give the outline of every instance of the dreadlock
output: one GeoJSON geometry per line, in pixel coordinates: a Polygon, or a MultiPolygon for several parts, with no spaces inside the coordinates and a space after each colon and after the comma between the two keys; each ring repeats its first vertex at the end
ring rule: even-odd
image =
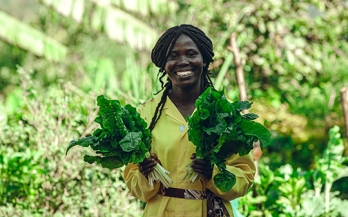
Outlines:
{"type": "Polygon", "coordinates": [[[209,75],[209,65],[213,60],[214,55],[212,42],[206,35],[203,31],[196,27],[192,25],[186,24],[182,24],[182,25],[169,28],[158,40],[153,49],[151,53],[151,57],[152,61],[159,69],[158,75],[161,85],[161,89],[158,93],[164,89],[163,94],[159,103],[156,108],[155,112],[150,124],[149,129],[152,131],[160,117],[169,92],[172,86],[171,82],[168,78],[165,84],[162,79],[164,78],[167,73],[165,71],[165,66],[168,56],[174,45],[179,36],[183,34],[189,36],[194,42],[196,44],[202,55],[205,65],[203,68],[201,87],[202,92],[209,86],[213,86],[212,80],[209,75]]]}

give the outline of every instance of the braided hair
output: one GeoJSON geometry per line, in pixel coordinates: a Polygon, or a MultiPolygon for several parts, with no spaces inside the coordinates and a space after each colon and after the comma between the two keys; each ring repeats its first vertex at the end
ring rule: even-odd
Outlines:
{"type": "Polygon", "coordinates": [[[191,38],[198,48],[201,53],[205,64],[203,68],[201,87],[202,92],[209,86],[214,86],[209,75],[210,73],[208,69],[210,64],[213,60],[214,55],[212,42],[206,35],[203,31],[196,27],[192,25],[186,24],[181,25],[172,27],[167,30],[158,40],[153,49],[151,53],[151,57],[152,61],[159,69],[158,75],[161,85],[161,89],[159,92],[164,89],[161,99],[157,106],[153,117],[150,124],[149,129],[152,131],[160,117],[169,92],[172,86],[170,79],[167,79],[167,81],[165,84],[162,79],[164,78],[166,74],[165,67],[169,54],[180,35],[184,34],[191,38]]]}

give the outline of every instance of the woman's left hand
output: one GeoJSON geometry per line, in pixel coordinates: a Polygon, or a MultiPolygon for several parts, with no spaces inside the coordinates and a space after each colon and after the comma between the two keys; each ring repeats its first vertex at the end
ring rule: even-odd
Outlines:
{"type": "Polygon", "coordinates": [[[208,179],[208,180],[212,178],[213,167],[210,162],[202,159],[196,159],[196,155],[197,154],[193,153],[190,158],[192,161],[191,168],[196,172],[202,175],[204,175],[202,176],[208,179]]]}

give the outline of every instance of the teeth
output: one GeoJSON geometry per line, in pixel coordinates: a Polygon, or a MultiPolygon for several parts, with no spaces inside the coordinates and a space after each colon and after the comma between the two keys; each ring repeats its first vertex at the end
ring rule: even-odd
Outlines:
{"type": "Polygon", "coordinates": [[[184,76],[192,74],[192,71],[185,71],[183,72],[177,72],[177,75],[180,76],[184,76]]]}

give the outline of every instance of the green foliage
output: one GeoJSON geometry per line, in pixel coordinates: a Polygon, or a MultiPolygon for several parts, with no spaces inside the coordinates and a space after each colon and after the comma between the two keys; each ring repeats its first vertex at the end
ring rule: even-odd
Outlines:
{"type": "Polygon", "coordinates": [[[344,207],[348,204],[348,200],[343,200],[338,197],[340,192],[332,192],[331,189],[333,182],[343,177],[348,176],[348,166],[344,164],[348,158],[343,156],[343,147],[342,140],[339,133],[339,128],[336,126],[330,129],[330,139],[323,158],[317,158],[316,168],[309,171],[304,171],[299,168],[295,171],[290,164],[285,165],[274,171],[270,170],[269,167],[262,164],[260,166],[260,177],[255,183],[252,190],[244,197],[240,201],[242,213],[246,216],[311,216],[315,217],[324,216],[346,216],[346,211],[344,207]]]}
{"type": "Polygon", "coordinates": [[[343,157],[334,153],[343,146],[334,145],[322,155],[328,141],[327,133],[333,125],[338,125],[343,133],[343,121],[338,89],[348,85],[347,60],[348,48],[347,39],[348,33],[347,4],[346,0],[330,1],[326,0],[292,1],[257,0],[253,1],[195,0],[163,1],[107,1],[104,6],[90,1],[20,1],[0,1],[1,15],[0,23],[4,24],[0,45],[0,137],[1,169],[9,168],[0,174],[1,200],[0,216],[106,216],[141,216],[140,203],[128,195],[121,177],[123,168],[111,171],[84,163],[81,157],[89,152],[74,149],[74,158],[64,156],[65,148],[71,139],[89,136],[96,127],[93,119],[97,113],[94,98],[102,92],[125,103],[139,104],[155,92],[160,84],[156,80],[158,69],[151,64],[148,50],[134,50],[144,45],[151,47],[151,37],[174,25],[181,23],[191,23],[200,27],[213,39],[215,60],[211,65],[211,70],[217,77],[213,79],[218,89],[225,87],[227,97],[238,101],[233,56],[229,49],[231,33],[236,33],[245,74],[248,97],[254,102],[252,110],[260,116],[259,121],[272,131],[272,140],[261,161],[270,167],[262,170],[263,181],[255,186],[259,196],[248,194],[248,203],[243,205],[251,216],[278,216],[293,213],[303,216],[318,215],[327,209],[327,201],[332,217],[344,212],[348,204],[338,198],[347,197],[347,176],[339,179],[346,170],[343,157]],[[291,180],[290,184],[282,187],[285,192],[279,192],[280,181],[291,180]],[[299,174],[305,175],[306,185],[297,187],[295,182],[303,182],[299,174]],[[278,168],[289,163],[294,168],[292,174],[288,165],[281,173],[278,168]],[[294,195],[286,196],[286,189],[294,189],[294,195]],[[125,19],[132,21],[132,25],[120,25],[125,19]],[[23,66],[30,74],[17,70],[17,66],[23,66]],[[62,57],[68,57],[58,62],[47,61],[62,57]],[[301,200],[295,192],[305,191],[301,200]],[[276,203],[281,196],[285,200],[283,204],[276,203]],[[17,179],[10,174],[22,175],[23,179],[17,179]],[[123,15],[114,22],[116,12],[123,15]],[[301,201],[300,212],[294,204],[301,201]],[[37,171],[38,176],[32,176],[31,169],[37,171]],[[28,193],[32,188],[37,189],[33,195],[28,193]],[[62,48],[57,50],[47,44],[62,48]],[[28,7],[17,7],[25,3],[28,7]],[[41,45],[48,49],[39,50],[41,45]],[[148,34],[150,38],[141,38],[148,34]],[[285,179],[285,173],[291,175],[285,179]],[[13,19],[8,14],[18,17],[13,19]],[[31,32],[38,36],[33,38],[31,32]],[[123,209],[115,210],[115,206],[123,209]]]}
{"type": "Polygon", "coordinates": [[[0,32],[0,36],[11,44],[15,44],[23,49],[28,50],[36,55],[45,57],[48,61],[57,61],[61,60],[65,58],[67,54],[67,48],[62,44],[47,36],[41,32],[29,26],[22,22],[17,20],[12,17],[1,11],[0,12],[0,24],[2,28],[0,32]]]}
{"type": "Polygon", "coordinates": [[[86,164],[82,157],[86,152],[79,150],[74,150],[73,155],[66,156],[65,152],[71,138],[81,137],[91,134],[96,127],[93,121],[97,113],[97,108],[95,104],[95,96],[81,92],[68,82],[50,86],[45,92],[39,93],[33,86],[30,73],[21,70],[23,93],[23,98],[25,106],[18,108],[16,116],[8,116],[8,122],[0,125],[1,168],[0,183],[1,195],[0,216],[64,216],[68,215],[77,216],[95,216],[97,212],[99,216],[141,216],[140,202],[133,198],[127,190],[122,178],[123,168],[112,170],[104,169],[100,166],[86,164]]]}
{"type": "MultiPolygon", "coordinates": [[[[255,101],[265,99],[266,104],[278,108],[282,105],[289,106],[291,114],[298,114],[307,118],[308,122],[305,132],[308,138],[320,131],[325,135],[328,126],[338,125],[343,127],[339,96],[339,90],[348,84],[348,74],[343,70],[347,68],[348,46],[347,41],[348,17],[347,2],[343,0],[337,1],[297,1],[287,0],[282,2],[270,0],[240,1],[191,0],[187,1],[179,1],[185,10],[179,11],[186,22],[193,22],[204,29],[213,40],[215,55],[215,63],[212,70],[218,75],[216,79],[218,87],[227,86],[232,96],[236,82],[234,67],[235,67],[230,49],[230,37],[233,32],[237,37],[237,44],[240,50],[239,54],[244,64],[244,68],[248,96],[255,101]]],[[[258,114],[262,116],[267,114],[258,114]]]]}
{"type": "Polygon", "coordinates": [[[38,151],[30,150],[29,148],[19,151],[21,152],[16,151],[11,147],[7,147],[1,146],[0,153],[0,178],[1,182],[0,189],[0,197],[2,198],[0,202],[0,206],[4,206],[8,203],[18,204],[19,206],[23,205],[24,208],[34,208],[29,204],[35,202],[35,199],[38,193],[36,190],[40,188],[44,181],[43,177],[47,172],[45,168],[41,167],[40,162],[43,154],[38,151]],[[21,200],[29,202],[28,204],[22,203],[21,200]]]}
{"type": "Polygon", "coordinates": [[[129,163],[133,163],[137,164],[143,161],[146,157],[146,153],[149,152],[152,136],[145,121],[141,117],[134,107],[129,104],[122,106],[118,100],[109,100],[103,95],[97,96],[97,105],[99,106],[98,115],[94,121],[100,125],[100,128],[96,129],[90,136],[71,141],[67,149],[66,154],[73,147],[77,145],[84,147],[90,147],[99,155],[95,156],[85,155],[84,160],[92,165],[95,162],[102,165],[102,167],[112,169],[118,168],[129,163]]]}
{"type": "Polygon", "coordinates": [[[197,100],[195,104],[196,108],[196,112],[190,116],[187,117],[189,129],[188,132],[188,138],[196,147],[196,157],[199,159],[205,159],[210,161],[212,165],[215,164],[221,172],[213,177],[214,184],[223,191],[229,191],[234,185],[236,180],[234,175],[227,171],[225,162],[227,158],[234,154],[238,154],[241,156],[248,154],[253,148],[253,143],[259,140],[262,148],[268,147],[271,139],[271,133],[261,124],[253,121],[258,116],[250,113],[246,115],[241,114],[242,111],[250,108],[252,103],[245,101],[238,101],[231,103],[228,101],[222,91],[215,91],[212,87],[208,87],[197,100]]]}
{"type": "Polygon", "coordinates": [[[329,139],[328,146],[324,152],[323,158],[316,158],[316,162],[318,166],[319,171],[326,175],[326,183],[332,183],[337,180],[344,177],[348,177],[348,167],[343,164],[348,163],[348,157],[343,156],[344,150],[344,146],[338,126],[335,126],[329,130],[329,139]]]}

